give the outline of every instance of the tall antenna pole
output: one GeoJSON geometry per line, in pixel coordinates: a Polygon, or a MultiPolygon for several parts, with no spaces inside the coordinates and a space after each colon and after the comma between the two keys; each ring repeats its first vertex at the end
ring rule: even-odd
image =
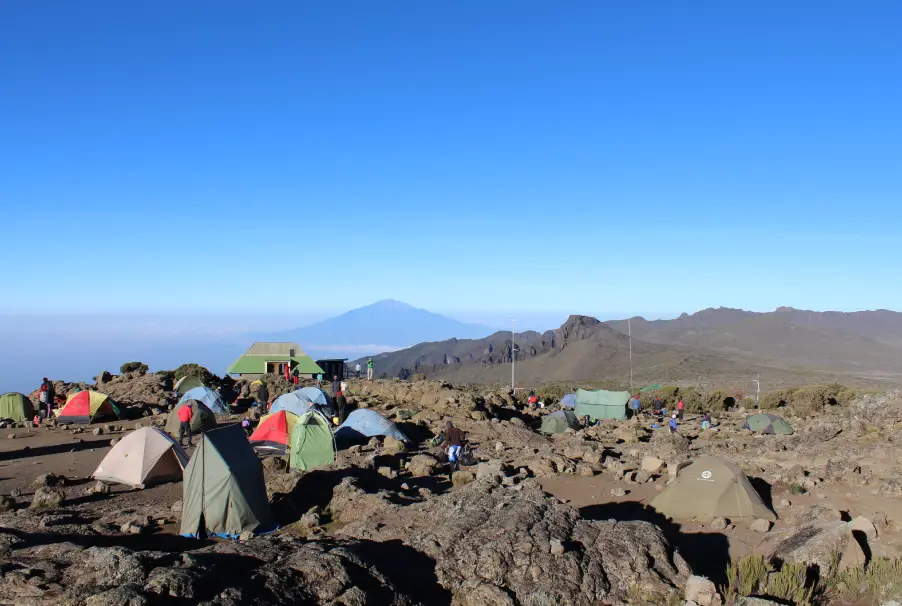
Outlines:
{"type": "Polygon", "coordinates": [[[757,375],[757,380],[755,380],[756,384],[756,408],[759,408],[760,386],[760,371],[757,375]]]}
{"type": "Polygon", "coordinates": [[[628,317],[628,325],[629,347],[629,356],[630,378],[630,390],[632,393],[633,385],[633,381],[632,358],[632,349],[631,326],[631,321],[628,317]]]}
{"type": "Polygon", "coordinates": [[[515,334],[515,327],[516,319],[514,318],[509,319],[512,323],[512,345],[511,349],[512,363],[511,373],[512,371],[511,380],[511,391],[515,396],[515,361],[516,357],[515,334]]]}

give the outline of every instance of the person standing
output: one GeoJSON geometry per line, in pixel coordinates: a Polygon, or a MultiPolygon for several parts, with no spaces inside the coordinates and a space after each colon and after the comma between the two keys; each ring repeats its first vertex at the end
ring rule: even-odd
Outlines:
{"type": "Polygon", "coordinates": [[[52,409],[55,396],[53,383],[48,378],[44,377],[39,395],[39,399],[42,405],[44,405],[46,412],[46,418],[52,418],[52,409]]]}
{"type": "Polygon", "coordinates": [[[316,383],[318,388],[321,388],[323,379],[323,377],[322,373],[318,373],[316,377],[316,383]]]}
{"type": "Polygon", "coordinates": [[[358,380],[360,378],[361,368],[361,366],[359,362],[357,362],[355,368],[355,376],[358,380]]]}
{"type": "Polygon", "coordinates": [[[448,447],[447,453],[449,462],[449,480],[452,480],[453,472],[460,469],[460,454],[463,446],[463,442],[466,438],[466,433],[455,427],[450,419],[447,423],[444,435],[444,440],[440,446],[442,448],[447,445],[448,447]]]}
{"type": "Polygon", "coordinates": [[[660,414],[663,407],[663,403],[660,397],[656,395],[653,404],[653,409],[655,413],[656,414],[660,414]]]}
{"type": "Polygon", "coordinates": [[[367,380],[371,382],[373,378],[374,364],[373,360],[370,358],[368,358],[367,363],[367,380]]]}
{"type": "Polygon", "coordinates": [[[333,375],[330,387],[331,399],[332,397],[333,401],[337,398],[341,390],[339,379],[337,375],[333,375]]]}
{"type": "Polygon", "coordinates": [[[632,411],[633,417],[638,416],[641,404],[639,393],[636,393],[631,400],[630,404],[632,411]]]}
{"type": "Polygon", "coordinates": [[[192,445],[191,424],[193,413],[192,406],[186,403],[178,409],[179,427],[178,441],[180,446],[184,446],[183,441],[183,436],[187,433],[188,442],[188,446],[192,445]]]}
{"type": "Polygon", "coordinates": [[[673,414],[669,422],[669,429],[670,433],[676,433],[678,424],[677,423],[677,413],[673,413],[673,414]]]}
{"type": "Polygon", "coordinates": [[[684,419],[684,414],[685,406],[683,401],[682,396],[680,396],[677,405],[677,409],[679,417],[679,420],[682,422],[684,419]]]}
{"type": "Polygon", "coordinates": [[[266,407],[268,400],[268,391],[265,383],[261,382],[256,393],[256,397],[257,405],[266,411],[266,407]]]}

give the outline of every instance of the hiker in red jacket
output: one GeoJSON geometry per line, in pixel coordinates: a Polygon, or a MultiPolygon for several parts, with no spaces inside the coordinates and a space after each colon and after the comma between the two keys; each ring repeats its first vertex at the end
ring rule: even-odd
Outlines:
{"type": "Polygon", "coordinates": [[[684,414],[685,406],[682,398],[680,395],[677,405],[677,409],[679,417],[679,420],[682,422],[684,419],[684,414]]]}
{"type": "Polygon", "coordinates": [[[186,403],[186,404],[180,407],[178,411],[178,417],[180,422],[179,427],[179,433],[178,440],[180,445],[183,445],[182,441],[185,434],[187,434],[188,442],[189,447],[192,443],[191,428],[191,421],[193,417],[193,411],[191,405],[186,403]]]}

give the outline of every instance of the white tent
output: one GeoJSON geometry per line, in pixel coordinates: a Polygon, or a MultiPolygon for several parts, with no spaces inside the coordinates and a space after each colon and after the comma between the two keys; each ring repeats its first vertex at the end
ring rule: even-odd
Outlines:
{"type": "Polygon", "coordinates": [[[176,443],[169,435],[156,428],[141,428],[124,436],[107,454],[93,474],[94,479],[124,484],[143,489],[146,485],[181,479],[183,469],[187,465],[189,458],[181,446],[176,443]]]}

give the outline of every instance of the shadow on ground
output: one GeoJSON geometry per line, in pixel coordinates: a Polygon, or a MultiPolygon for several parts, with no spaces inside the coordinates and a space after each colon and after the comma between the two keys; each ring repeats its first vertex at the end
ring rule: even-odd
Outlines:
{"type": "Polygon", "coordinates": [[[78,452],[83,450],[100,449],[105,448],[110,446],[110,439],[104,440],[80,441],[37,447],[33,448],[27,445],[23,448],[19,450],[4,452],[0,453],[0,461],[14,460],[22,458],[39,457],[65,453],[70,452],[78,452]]]}

